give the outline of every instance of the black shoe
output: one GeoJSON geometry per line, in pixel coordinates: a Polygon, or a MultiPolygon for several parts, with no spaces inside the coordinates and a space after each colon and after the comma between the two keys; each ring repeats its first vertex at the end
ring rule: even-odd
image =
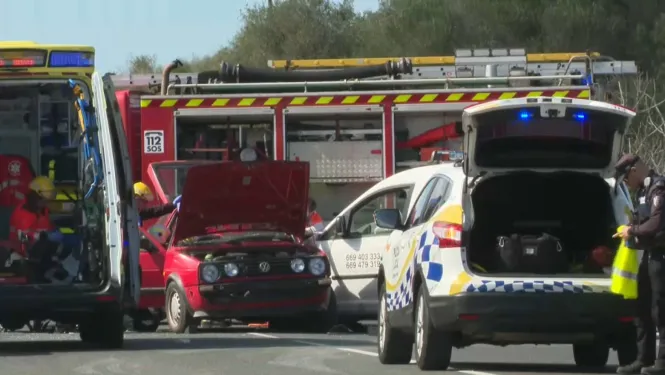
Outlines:
{"type": "Polygon", "coordinates": [[[644,375],[665,375],[665,367],[657,365],[653,366],[647,367],[645,367],[641,369],[641,374],[644,375]]]}
{"type": "Polygon", "coordinates": [[[646,369],[648,365],[645,364],[639,361],[636,361],[632,363],[627,365],[618,367],[616,371],[618,373],[616,374],[627,375],[635,375],[640,374],[643,369],[646,369]]]}

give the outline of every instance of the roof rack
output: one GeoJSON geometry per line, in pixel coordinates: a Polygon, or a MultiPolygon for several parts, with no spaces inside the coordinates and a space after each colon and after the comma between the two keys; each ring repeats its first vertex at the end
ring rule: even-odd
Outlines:
{"type": "MultiPolygon", "coordinates": [[[[603,56],[597,52],[576,52],[527,54],[525,49],[504,49],[457,49],[454,56],[433,56],[407,57],[413,67],[413,72],[400,75],[402,79],[412,79],[454,77],[485,77],[489,74],[496,76],[508,76],[522,74],[529,74],[546,76],[572,74],[614,75],[631,74],[637,74],[638,70],[634,61],[619,61],[607,56],[603,56]]],[[[298,60],[268,60],[268,66],[274,69],[297,70],[326,69],[356,67],[386,63],[388,61],[399,61],[406,58],[402,57],[386,57],[380,58],[320,59],[298,60]]]]}
{"type": "Polygon", "coordinates": [[[291,78],[288,83],[276,78],[265,81],[250,79],[258,76],[269,77],[271,69],[246,68],[222,63],[220,70],[196,73],[165,73],[169,79],[167,87],[161,87],[163,74],[113,76],[114,85],[119,88],[148,87],[166,94],[172,93],[183,94],[202,92],[226,93],[249,92],[272,93],[353,90],[384,90],[414,88],[446,88],[489,86],[493,87],[508,86],[528,87],[537,86],[591,86],[595,77],[638,74],[635,61],[618,61],[595,52],[536,54],[527,54],[524,49],[458,49],[453,56],[405,57],[311,60],[275,60],[269,62],[269,66],[286,71],[272,73],[274,77],[288,75],[287,71],[293,71],[294,77],[307,71],[321,77],[329,76],[340,77],[346,69],[356,72],[360,69],[384,66],[389,67],[401,64],[409,69],[386,69],[384,75],[334,81],[330,79],[321,78],[316,80],[296,82],[291,78]],[[251,81],[244,83],[225,83],[221,77],[241,77],[240,72],[251,81]],[[230,67],[235,69],[233,75],[228,74],[230,67]],[[255,76],[250,78],[247,72],[255,76]]]}

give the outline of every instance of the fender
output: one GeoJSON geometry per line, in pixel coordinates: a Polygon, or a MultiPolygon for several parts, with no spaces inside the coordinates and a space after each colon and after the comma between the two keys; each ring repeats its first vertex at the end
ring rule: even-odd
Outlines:
{"type": "Polygon", "coordinates": [[[177,287],[181,289],[184,293],[185,290],[184,285],[181,279],[180,275],[175,272],[172,272],[167,278],[166,282],[166,286],[168,286],[168,284],[172,282],[176,283],[177,287]]]}

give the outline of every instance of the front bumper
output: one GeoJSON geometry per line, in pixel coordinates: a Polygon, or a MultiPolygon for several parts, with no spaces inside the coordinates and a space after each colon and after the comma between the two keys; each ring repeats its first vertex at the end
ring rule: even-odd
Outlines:
{"type": "Polygon", "coordinates": [[[288,279],[257,281],[248,281],[210,285],[201,285],[186,288],[190,310],[196,318],[264,318],[320,311],[325,311],[328,305],[331,281],[329,277],[323,278],[288,279]]]}
{"type": "Polygon", "coordinates": [[[600,338],[612,343],[624,339],[633,332],[634,302],[625,300],[619,296],[607,293],[593,293],[575,294],[569,293],[518,294],[504,293],[464,293],[453,296],[430,298],[428,302],[430,315],[433,324],[437,330],[461,333],[462,340],[471,343],[513,344],[540,343],[566,343],[585,342],[600,338]]]}

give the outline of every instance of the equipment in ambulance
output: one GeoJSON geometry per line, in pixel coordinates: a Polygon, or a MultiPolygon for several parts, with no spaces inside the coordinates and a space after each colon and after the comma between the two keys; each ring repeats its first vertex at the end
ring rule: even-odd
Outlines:
{"type": "Polygon", "coordinates": [[[447,369],[450,363],[452,349],[478,344],[506,345],[523,344],[572,344],[575,363],[580,366],[602,368],[607,362],[610,349],[616,349],[620,364],[630,363],[636,358],[631,304],[622,296],[610,292],[610,278],[603,268],[605,261],[596,262],[605,247],[617,249],[619,244],[612,237],[618,225],[629,223],[632,206],[622,183],[614,189],[613,168],[622,143],[623,131],[636,114],[622,107],[597,101],[548,97],[533,97],[483,103],[465,109],[462,122],[465,153],[462,162],[416,168],[407,172],[413,176],[412,201],[405,212],[396,207],[374,210],[375,224],[390,231],[385,245],[376,247],[382,256],[377,285],[379,305],[378,359],[385,364],[408,364],[411,360],[413,343],[417,366],[422,370],[447,369]]]}

